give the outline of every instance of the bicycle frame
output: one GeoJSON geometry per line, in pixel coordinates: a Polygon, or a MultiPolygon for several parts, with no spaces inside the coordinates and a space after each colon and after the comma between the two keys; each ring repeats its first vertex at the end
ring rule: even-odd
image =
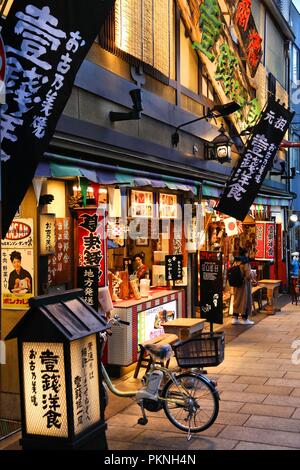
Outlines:
{"type": "MultiPolygon", "coordinates": [[[[138,390],[126,391],[122,391],[117,389],[113,384],[102,362],[101,365],[101,369],[103,378],[109,389],[114,395],[124,398],[129,397],[136,397],[138,390]]],[[[162,370],[163,374],[173,381],[173,383],[177,386],[180,393],[181,393],[175,378],[174,377],[174,372],[168,368],[162,367],[158,367],[154,365],[150,373],[155,370],[162,370]]],[[[182,403],[182,399],[178,399],[164,398],[159,395],[159,399],[162,401],[167,401],[171,403],[178,404],[178,405],[182,403]]],[[[185,390],[188,394],[188,390],[184,387],[185,390]]]]}

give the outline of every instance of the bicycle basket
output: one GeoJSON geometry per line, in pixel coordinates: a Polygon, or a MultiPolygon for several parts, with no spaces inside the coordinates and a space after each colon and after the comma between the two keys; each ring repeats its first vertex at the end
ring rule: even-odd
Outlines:
{"type": "Polygon", "coordinates": [[[195,338],[173,344],[172,346],[179,366],[189,368],[194,366],[199,367],[218,366],[224,359],[224,349],[225,343],[224,332],[218,333],[204,333],[195,338]]]}

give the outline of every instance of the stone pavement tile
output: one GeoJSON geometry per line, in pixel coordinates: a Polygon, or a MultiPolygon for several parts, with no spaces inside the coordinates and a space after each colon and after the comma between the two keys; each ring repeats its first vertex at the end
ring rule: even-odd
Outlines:
{"type": "MultiPolygon", "coordinates": [[[[136,404],[132,404],[122,412],[121,411],[121,415],[125,414],[126,415],[131,415],[135,417],[137,421],[137,419],[142,416],[140,407],[136,404]]],[[[147,412],[150,417],[153,416],[162,418],[166,417],[164,410],[161,410],[155,413],[147,412]]]]}
{"type": "Polygon", "coordinates": [[[218,381],[218,387],[219,392],[224,391],[243,391],[247,388],[247,384],[239,383],[228,383],[220,381],[218,381]]]}
{"type": "Polygon", "coordinates": [[[279,357],[280,352],[276,351],[251,351],[251,348],[249,352],[248,350],[244,355],[244,357],[268,357],[276,359],[278,357],[279,357]]]}
{"type": "Polygon", "coordinates": [[[300,388],[296,388],[292,391],[291,396],[300,397],[300,388]]]}
{"type": "Polygon", "coordinates": [[[291,360],[292,356],[292,352],[287,352],[285,353],[281,353],[279,357],[280,358],[288,359],[290,358],[291,360]]]}
{"type": "Polygon", "coordinates": [[[222,374],[230,374],[240,376],[245,374],[245,371],[249,377],[250,376],[265,377],[266,375],[271,378],[278,379],[282,378],[284,376],[285,372],[282,370],[267,370],[267,368],[260,369],[256,368],[252,368],[245,365],[244,368],[235,369],[231,368],[226,368],[226,366],[222,372],[222,374]]]}
{"type": "MultiPolygon", "coordinates": [[[[296,379],[300,380],[300,372],[287,372],[284,377],[284,378],[291,379],[296,379]]],[[[298,368],[300,371],[299,365],[298,368]]]]}
{"type": "Polygon", "coordinates": [[[234,449],[238,442],[238,441],[227,439],[214,438],[210,438],[200,437],[202,435],[194,435],[191,440],[190,442],[189,450],[230,450],[234,449]]]}
{"type": "Polygon", "coordinates": [[[142,426],[138,429],[130,428],[127,427],[125,422],[124,421],[123,426],[117,425],[119,426],[113,426],[108,423],[108,427],[106,433],[108,441],[110,439],[112,439],[118,441],[131,441],[144,431],[144,429],[142,426]]]}
{"type": "Polygon", "coordinates": [[[251,427],[265,429],[282,430],[280,431],[296,432],[300,433],[300,420],[294,419],[288,419],[284,418],[272,417],[252,415],[248,420],[246,424],[247,427],[251,427]]]}
{"type": "Polygon", "coordinates": [[[107,422],[108,426],[117,426],[129,428],[133,428],[136,425],[137,421],[137,417],[133,415],[127,414],[127,410],[124,411],[126,412],[120,413],[110,418],[107,422]]]}
{"type": "Polygon", "coordinates": [[[235,383],[241,383],[251,385],[251,384],[255,385],[256,384],[261,385],[265,383],[268,379],[268,377],[264,377],[248,376],[240,376],[236,381],[235,383]]]}
{"type": "Polygon", "coordinates": [[[222,400],[221,402],[220,400],[220,411],[229,412],[239,412],[239,410],[243,407],[243,403],[242,402],[226,401],[222,400]]]}
{"type": "Polygon", "coordinates": [[[294,412],[295,408],[286,406],[277,406],[265,404],[246,403],[239,411],[240,413],[244,413],[252,415],[272,416],[277,417],[290,418],[294,412]]]}
{"type": "Polygon", "coordinates": [[[245,442],[243,441],[238,444],[234,449],[235,450],[279,450],[291,450],[291,448],[290,447],[276,446],[265,444],[260,444],[256,442],[245,442]]]}
{"type": "Polygon", "coordinates": [[[300,408],[297,408],[292,416],[293,419],[300,419],[300,408]]]}
{"type": "Polygon", "coordinates": [[[260,429],[247,427],[235,426],[227,426],[224,431],[222,431],[219,437],[223,437],[229,439],[253,442],[257,442],[261,444],[268,444],[287,447],[291,447],[296,449],[300,449],[300,442],[299,433],[286,432],[284,431],[268,430],[268,431],[260,429]]]}
{"type": "Polygon", "coordinates": [[[282,395],[286,396],[290,395],[293,389],[292,387],[277,386],[265,385],[249,385],[245,391],[250,393],[261,393],[278,395],[282,395]]]}
{"type": "Polygon", "coordinates": [[[266,385],[284,386],[288,386],[296,388],[300,388],[300,380],[293,379],[279,378],[271,378],[267,381],[266,385]]]}
{"type": "Polygon", "coordinates": [[[220,424],[229,425],[243,425],[248,419],[250,415],[246,414],[229,412],[221,411],[220,410],[217,418],[216,423],[220,424]]]}
{"type": "Polygon", "coordinates": [[[285,370],[286,372],[289,371],[299,372],[299,365],[292,364],[291,359],[289,360],[286,359],[287,363],[285,363],[279,367],[279,370],[285,370]]]}
{"type": "Polygon", "coordinates": [[[230,347],[229,346],[227,350],[225,350],[226,355],[226,359],[228,358],[237,357],[241,357],[245,355],[245,351],[243,350],[235,350],[230,347]]]}
{"type": "Polygon", "coordinates": [[[273,394],[269,394],[271,395],[268,395],[264,402],[264,403],[274,405],[296,407],[294,408],[300,407],[300,397],[286,396],[281,396],[273,394]]]}
{"type": "Polygon", "coordinates": [[[235,382],[235,381],[238,377],[238,375],[218,375],[220,376],[216,376],[218,383],[230,383],[235,382]]]}
{"type": "Polygon", "coordinates": [[[262,403],[267,396],[267,394],[253,393],[241,392],[237,392],[233,393],[228,391],[225,391],[221,393],[221,400],[238,401],[238,402],[249,403],[262,403]]]}

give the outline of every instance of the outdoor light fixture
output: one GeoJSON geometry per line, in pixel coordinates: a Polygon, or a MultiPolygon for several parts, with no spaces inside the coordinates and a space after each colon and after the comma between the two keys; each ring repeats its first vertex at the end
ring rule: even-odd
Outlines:
{"type": "Polygon", "coordinates": [[[294,223],[298,222],[298,216],[297,214],[293,214],[290,216],[290,220],[293,224],[294,223]]]}
{"type": "Polygon", "coordinates": [[[218,162],[222,164],[226,162],[231,162],[231,147],[233,143],[230,138],[226,134],[225,128],[222,124],[219,130],[219,135],[212,141],[207,144],[207,160],[218,160],[218,162]]]}
{"type": "Polygon", "coordinates": [[[135,120],[141,119],[141,112],[143,111],[142,96],[142,90],[139,88],[135,89],[134,89],[129,92],[133,103],[133,110],[129,112],[111,112],[109,113],[110,119],[112,122],[120,121],[135,120]]]}
{"type": "Polygon", "coordinates": [[[216,105],[211,109],[209,109],[207,114],[195,119],[182,124],[177,127],[175,131],[172,135],[172,145],[177,146],[179,142],[179,135],[178,131],[183,127],[201,120],[228,116],[239,110],[241,107],[237,102],[231,102],[226,104],[220,105],[216,105]]]}
{"type": "Polygon", "coordinates": [[[99,332],[107,330],[106,320],[82,300],[83,291],[79,288],[61,293],[29,298],[30,308],[22,319],[7,336],[6,341],[18,337],[18,348],[22,426],[22,435],[21,444],[24,450],[37,449],[44,450],[107,449],[104,415],[104,399],[100,369],[102,345],[99,332]]]}

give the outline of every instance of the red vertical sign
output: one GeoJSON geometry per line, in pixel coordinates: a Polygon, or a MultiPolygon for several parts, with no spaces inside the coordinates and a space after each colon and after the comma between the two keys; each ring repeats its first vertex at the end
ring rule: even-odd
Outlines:
{"type": "Polygon", "coordinates": [[[274,260],[275,256],[275,224],[272,222],[256,222],[256,254],[255,258],[263,260],[274,260]]]}
{"type": "Polygon", "coordinates": [[[96,209],[80,209],[78,212],[78,265],[81,266],[98,267],[99,276],[98,277],[98,284],[100,288],[106,285],[106,265],[107,267],[106,258],[107,254],[106,249],[106,222],[105,213],[96,209]]]}

